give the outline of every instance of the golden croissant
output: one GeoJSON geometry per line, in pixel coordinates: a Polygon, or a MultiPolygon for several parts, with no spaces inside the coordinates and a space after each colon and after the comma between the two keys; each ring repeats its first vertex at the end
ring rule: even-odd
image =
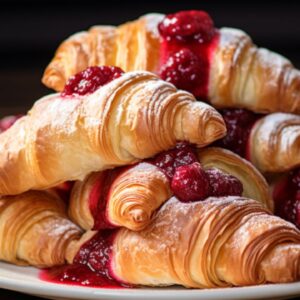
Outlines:
{"type": "Polygon", "coordinates": [[[32,189],[45,189],[69,180],[78,180],[93,172],[124,165],[132,164],[140,160],[154,155],[175,145],[176,141],[183,140],[193,143],[200,148],[223,136],[226,130],[222,117],[215,109],[204,103],[196,101],[194,97],[189,93],[176,89],[173,85],[161,80],[156,76],[147,72],[138,71],[128,73],[99,88],[91,94],[83,96],[76,95],[65,97],[60,94],[50,95],[38,100],[26,116],[20,119],[11,127],[0,135],[0,194],[17,194],[32,189]]]}
{"type": "Polygon", "coordinates": [[[133,231],[123,228],[109,233],[104,231],[99,233],[90,231],[83,235],[80,241],[74,241],[68,249],[67,256],[69,263],[79,263],[83,261],[81,256],[84,255],[84,262],[89,265],[96,266],[95,257],[106,257],[103,264],[100,260],[98,265],[99,271],[103,273],[103,267],[111,278],[127,283],[140,285],[163,286],[178,284],[186,287],[205,288],[252,285],[270,282],[274,283],[295,281],[300,279],[300,232],[291,224],[271,214],[256,201],[238,197],[224,197],[222,198],[210,198],[204,201],[189,203],[181,203],[175,197],[166,202],[160,209],[151,224],[142,231],[133,231]],[[93,253],[93,245],[102,245],[102,254],[93,253]]]}
{"type": "MultiPolygon", "coordinates": [[[[75,183],[70,199],[69,208],[69,215],[72,220],[86,230],[91,229],[98,230],[104,228],[112,228],[122,226],[135,231],[142,230],[150,223],[158,208],[174,194],[170,186],[170,182],[162,170],[148,162],[142,162],[130,168],[109,170],[103,172],[93,173],[86,177],[83,181],[79,181],[75,183]]],[[[235,176],[243,185],[243,196],[254,199],[262,203],[266,207],[273,210],[273,203],[270,196],[268,184],[264,178],[250,163],[228,150],[213,147],[198,150],[199,161],[204,169],[215,168],[228,174],[235,176]]]]}
{"type": "Polygon", "coordinates": [[[199,11],[186,11],[171,15],[151,14],[143,16],[137,20],[123,24],[117,27],[109,26],[94,26],[90,30],[74,34],[61,44],[57,50],[53,59],[46,69],[42,80],[45,85],[58,91],[62,90],[68,78],[89,66],[100,65],[117,65],[126,71],[139,70],[146,70],[160,74],[162,78],[171,81],[178,87],[191,91],[196,97],[207,98],[215,107],[236,107],[245,108],[257,112],[283,112],[300,113],[300,71],[295,69],[291,62],[282,56],[263,48],[258,48],[247,34],[240,30],[228,28],[215,29],[212,21],[206,13],[199,11]],[[184,26],[191,29],[190,35],[182,30],[184,26]],[[179,70],[189,63],[184,71],[179,70]],[[176,27],[176,22],[180,22],[180,26],[176,27]]]}
{"type": "Polygon", "coordinates": [[[166,202],[160,209],[151,224],[141,231],[136,232],[124,228],[97,232],[89,231],[82,235],[79,229],[65,217],[65,208],[61,199],[46,192],[26,192],[17,196],[9,196],[1,198],[0,223],[1,260],[19,264],[28,264],[39,267],[58,266],[66,261],[71,264],[88,266],[101,275],[120,282],[141,285],[160,286],[178,284],[188,287],[203,288],[260,284],[267,282],[291,282],[299,279],[300,233],[292,224],[270,214],[259,202],[240,197],[229,197],[213,198],[192,203],[181,203],[175,197],[166,202]]]}
{"type": "Polygon", "coordinates": [[[0,198],[0,259],[9,262],[20,265],[30,265],[40,267],[47,267],[65,264],[66,250],[70,243],[78,239],[82,234],[81,230],[67,218],[66,209],[63,201],[54,194],[44,191],[30,191],[20,195],[14,196],[4,196],[0,198]]]}
{"type": "Polygon", "coordinates": [[[132,230],[140,230],[146,227],[150,222],[154,212],[164,202],[172,196],[169,181],[165,174],[155,166],[146,162],[142,162],[132,167],[118,170],[108,170],[90,174],[82,181],[76,182],[72,190],[69,206],[69,215],[72,220],[86,230],[90,229],[111,228],[122,226],[126,227],[132,230]]]}
{"type": "Polygon", "coordinates": [[[259,169],[263,172],[281,172],[288,171],[296,167],[300,166],[300,116],[291,114],[279,113],[275,113],[266,116],[257,121],[252,128],[249,139],[249,155],[248,159],[259,169]]]}

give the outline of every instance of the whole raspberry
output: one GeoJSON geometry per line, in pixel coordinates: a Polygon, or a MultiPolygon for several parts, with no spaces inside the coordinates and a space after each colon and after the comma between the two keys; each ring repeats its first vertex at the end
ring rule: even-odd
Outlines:
{"type": "Polygon", "coordinates": [[[194,162],[194,163],[176,168],[174,176],[171,183],[171,187],[174,194],[177,197],[183,202],[189,202],[194,201],[201,200],[205,199],[208,195],[209,189],[209,183],[205,172],[201,166],[198,162],[194,162]]]}
{"type": "Polygon", "coordinates": [[[224,173],[218,169],[214,168],[211,168],[206,170],[206,174],[208,178],[210,189],[210,196],[214,196],[218,197],[225,196],[241,196],[243,192],[243,186],[241,182],[235,177],[231,175],[224,173]]]}
{"type": "Polygon", "coordinates": [[[62,96],[77,95],[84,95],[93,93],[97,89],[102,86],[117,78],[121,76],[124,72],[123,70],[117,67],[111,66],[92,66],[77,74],[69,78],[61,94],[62,96]]]}
{"type": "Polygon", "coordinates": [[[210,16],[204,11],[191,10],[189,11],[181,11],[174,14],[170,14],[165,16],[161,23],[159,23],[158,28],[161,35],[163,37],[168,41],[173,40],[181,42],[187,42],[192,40],[196,41],[200,43],[205,43],[210,41],[214,35],[215,31],[214,24],[210,16]]]}
{"type": "Polygon", "coordinates": [[[161,68],[160,74],[161,78],[175,85],[177,88],[186,90],[193,93],[193,90],[204,80],[202,77],[205,72],[202,72],[204,67],[201,60],[190,50],[186,48],[184,48],[169,57],[167,61],[161,68]]]}
{"type": "Polygon", "coordinates": [[[155,165],[164,171],[170,180],[175,173],[175,169],[180,166],[191,164],[198,161],[194,148],[186,142],[182,142],[176,144],[175,148],[169,150],[161,153],[148,161],[155,165]]]}

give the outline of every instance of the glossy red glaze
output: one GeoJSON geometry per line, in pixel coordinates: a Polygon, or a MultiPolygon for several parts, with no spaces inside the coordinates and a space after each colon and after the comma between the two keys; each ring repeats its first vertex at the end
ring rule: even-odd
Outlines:
{"type": "Polygon", "coordinates": [[[197,156],[195,147],[185,142],[182,142],[177,144],[175,148],[161,153],[154,157],[148,160],[148,162],[153,164],[162,170],[166,174],[170,181],[172,190],[174,194],[180,201],[187,202],[202,200],[209,196],[220,196],[241,195],[243,191],[243,185],[236,177],[224,173],[217,169],[212,169],[204,171],[202,169],[197,156]],[[209,183],[209,188],[207,185],[207,179],[209,183]]]}
{"type": "Polygon", "coordinates": [[[188,165],[179,166],[175,171],[171,184],[171,188],[177,198],[183,202],[190,202],[199,200],[203,200],[208,197],[209,193],[209,182],[205,171],[201,166],[199,162],[195,162],[188,165]]]}
{"type": "Polygon", "coordinates": [[[116,168],[118,169],[108,170],[104,171],[99,178],[95,183],[90,193],[89,198],[89,205],[90,211],[94,219],[94,225],[93,230],[98,230],[102,229],[115,228],[115,226],[109,220],[107,216],[107,203],[109,199],[109,194],[110,188],[113,182],[119,175],[119,174],[123,172],[125,168],[116,168]]]}
{"type": "Polygon", "coordinates": [[[77,285],[90,287],[101,288],[123,288],[125,287],[113,280],[107,278],[91,270],[88,266],[84,265],[73,264],[71,265],[64,265],[59,267],[55,267],[50,269],[42,270],[40,273],[40,279],[50,282],[57,283],[73,285],[77,285]]]}
{"type": "Polygon", "coordinates": [[[123,70],[117,67],[111,66],[92,66],[80,72],[69,78],[61,94],[62,96],[79,95],[85,95],[93,93],[95,90],[104,85],[121,76],[124,72],[123,70]]]}
{"type": "Polygon", "coordinates": [[[300,230],[300,168],[299,168],[291,172],[287,176],[282,179],[274,186],[273,193],[273,198],[275,206],[275,214],[286,220],[291,222],[297,226],[300,230]]]}
{"type": "Polygon", "coordinates": [[[160,75],[163,79],[172,83],[177,87],[193,93],[195,97],[206,99],[208,95],[208,89],[210,66],[211,59],[219,40],[219,33],[215,28],[212,20],[207,13],[200,11],[183,11],[175,14],[167,15],[158,26],[161,37],[160,54],[160,75]]]}
{"type": "Polygon", "coordinates": [[[91,239],[84,244],[82,246],[75,257],[72,265],[66,265],[45,270],[40,273],[40,278],[44,280],[59,283],[93,287],[112,288],[120,288],[131,287],[117,280],[113,275],[111,268],[111,263],[112,247],[116,231],[108,230],[99,232],[91,239]]]}

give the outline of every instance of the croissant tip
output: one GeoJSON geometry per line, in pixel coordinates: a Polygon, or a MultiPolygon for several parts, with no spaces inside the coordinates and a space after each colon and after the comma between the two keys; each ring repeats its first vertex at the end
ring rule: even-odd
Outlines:
{"type": "Polygon", "coordinates": [[[65,83],[64,78],[57,69],[51,66],[51,62],[50,64],[46,69],[43,74],[41,81],[45,86],[58,92],[62,91],[65,83]]]}
{"type": "Polygon", "coordinates": [[[143,223],[149,219],[148,214],[142,209],[138,208],[138,209],[131,210],[130,213],[130,217],[135,221],[133,222],[139,223],[143,223]]]}
{"type": "Polygon", "coordinates": [[[207,122],[206,127],[207,136],[210,137],[211,137],[211,141],[214,141],[221,138],[225,136],[227,132],[227,129],[224,121],[223,118],[219,117],[220,118],[212,118],[207,122]]]}

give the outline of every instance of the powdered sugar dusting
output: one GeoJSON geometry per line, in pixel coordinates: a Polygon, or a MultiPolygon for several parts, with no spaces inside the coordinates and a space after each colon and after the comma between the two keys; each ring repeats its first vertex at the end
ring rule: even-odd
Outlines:
{"type": "Polygon", "coordinates": [[[147,30],[153,34],[153,36],[158,38],[159,36],[158,28],[158,24],[161,22],[164,17],[164,15],[163,14],[155,13],[150,13],[152,14],[147,14],[141,17],[146,19],[146,22],[147,30]]]}

